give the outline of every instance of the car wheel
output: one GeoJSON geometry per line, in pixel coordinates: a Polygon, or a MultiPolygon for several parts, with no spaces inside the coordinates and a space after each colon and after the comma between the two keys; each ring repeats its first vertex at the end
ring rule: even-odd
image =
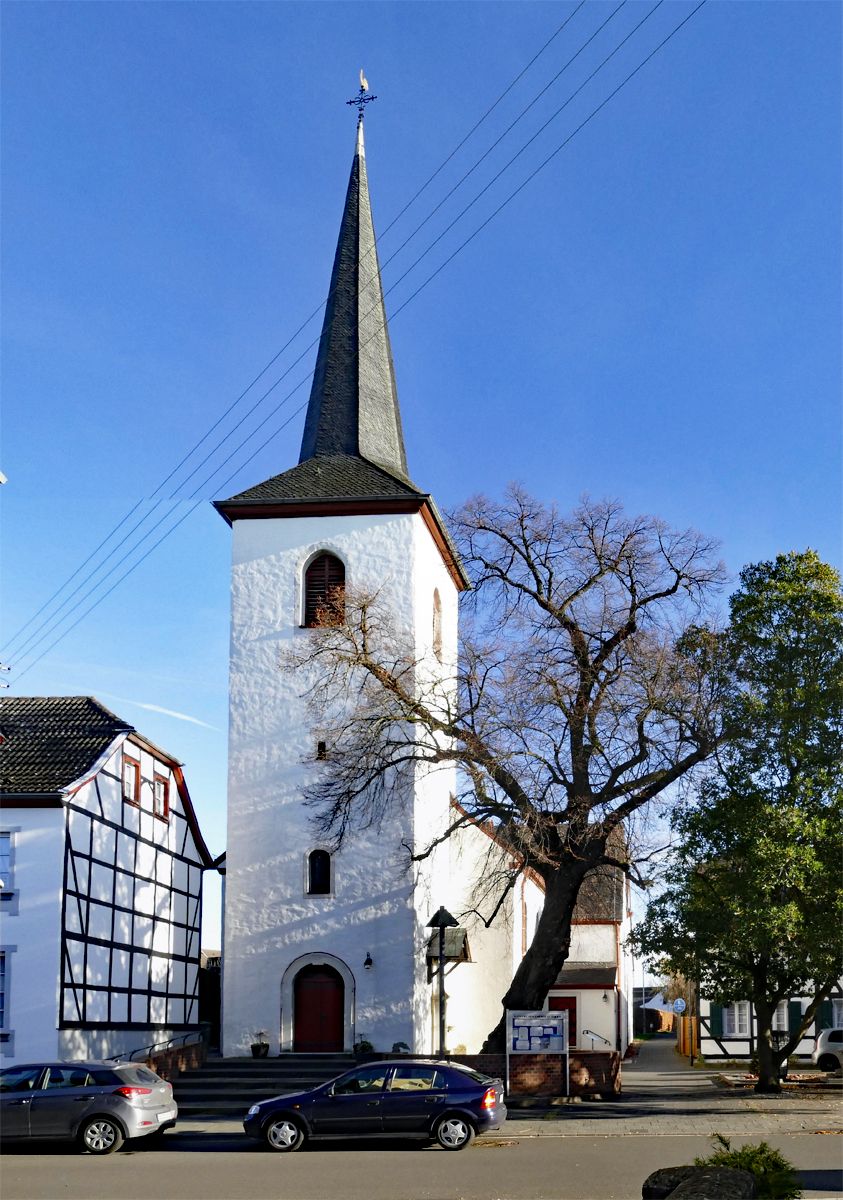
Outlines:
{"type": "Polygon", "coordinates": [[[79,1133],[79,1140],[81,1148],[91,1154],[108,1154],[117,1150],[123,1145],[124,1137],[121,1128],[113,1120],[103,1117],[96,1117],[86,1122],[79,1133]]]}
{"type": "Polygon", "coordinates": [[[294,1152],[302,1146],[305,1140],[305,1135],[303,1129],[293,1121],[288,1118],[281,1118],[270,1121],[265,1128],[264,1135],[270,1149],[280,1152],[294,1152]]]}
{"type": "Polygon", "coordinates": [[[817,1064],[820,1070],[826,1072],[833,1072],[839,1069],[840,1064],[836,1056],[829,1054],[825,1054],[820,1056],[817,1064]]]}
{"type": "Polygon", "coordinates": [[[472,1124],[462,1117],[453,1115],[444,1117],[440,1120],[435,1128],[434,1135],[437,1142],[443,1149],[454,1151],[462,1150],[471,1145],[475,1138],[476,1132],[472,1124]]]}

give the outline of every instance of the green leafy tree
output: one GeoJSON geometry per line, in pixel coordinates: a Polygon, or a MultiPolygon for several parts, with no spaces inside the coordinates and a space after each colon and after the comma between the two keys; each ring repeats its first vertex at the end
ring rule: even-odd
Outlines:
{"type": "Polygon", "coordinates": [[[698,979],[701,994],[723,1005],[749,998],[755,1007],[758,1028],[759,1090],[778,1090],[780,1064],[794,1051],[843,969],[840,933],[843,904],[839,877],[843,848],[843,594],[839,574],[810,551],[747,567],[731,603],[731,624],[725,639],[735,676],[726,718],[732,739],[718,757],[717,766],[699,785],[697,806],[687,809],[676,822],[681,841],[667,871],[665,892],[650,904],[645,920],[632,934],[639,953],[659,956],[667,969],[698,979]],[[811,997],[805,1012],[790,1024],[787,1044],[775,1046],[772,1027],[778,1003],[803,994],[811,997]]]}

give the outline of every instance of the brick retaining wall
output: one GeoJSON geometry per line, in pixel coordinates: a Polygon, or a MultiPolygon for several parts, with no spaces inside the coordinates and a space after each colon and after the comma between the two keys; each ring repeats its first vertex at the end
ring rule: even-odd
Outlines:
{"type": "MultiPolygon", "coordinates": [[[[558,1054],[519,1054],[510,1057],[510,1096],[565,1096],[565,1056],[558,1054]]],[[[570,1057],[570,1095],[598,1094],[607,1097],[621,1092],[621,1061],[619,1052],[573,1051],[570,1057]]],[[[446,1060],[465,1064],[484,1074],[502,1079],[506,1079],[506,1059],[504,1054],[478,1054],[474,1055],[445,1055],[446,1060]]],[[[373,1052],[358,1056],[360,1062],[413,1057],[405,1054],[380,1054],[373,1052]]]]}
{"type": "Polygon", "coordinates": [[[203,1037],[200,1041],[185,1046],[175,1047],[158,1054],[152,1055],[142,1060],[135,1060],[142,1062],[162,1078],[167,1081],[171,1081],[184,1071],[198,1068],[202,1066],[207,1058],[208,1050],[207,1042],[203,1037]]]}

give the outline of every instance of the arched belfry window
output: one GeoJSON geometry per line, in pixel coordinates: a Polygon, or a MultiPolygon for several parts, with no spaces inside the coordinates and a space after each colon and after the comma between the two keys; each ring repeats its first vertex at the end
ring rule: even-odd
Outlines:
{"type": "Polygon", "coordinates": [[[331,856],[325,849],[315,849],[308,855],[308,894],[329,894],[331,890],[331,856]]]}
{"type": "Polygon", "coordinates": [[[442,608],[440,595],[437,587],[434,591],[433,600],[433,649],[436,657],[441,663],[442,659],[442,608]]]}
{"type": "Polygon", "coordinates": [[[326,552],[317,556],[308,567],[305,573],[305,599],[304,626],[311,627],[327,623],[335,623],[342,620],[342,594],[345,584],[345,566],[339,558],[326,552]],[[332,606],[332,611],[326,614],[326,605],[332,606]],[[326,615],[333,619],[326,621],[326,615]],[[322,611],[320,621],[320,607],[322,611]]]}

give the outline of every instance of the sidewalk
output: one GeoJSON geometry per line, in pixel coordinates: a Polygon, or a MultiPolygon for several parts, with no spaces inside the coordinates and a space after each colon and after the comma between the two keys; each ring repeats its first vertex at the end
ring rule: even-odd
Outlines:
{"type": "Polygon", "coordinates": [[[715,1082],[715,1071],[689,1067],[686,1059],[675,1054],[675,1038],[668,1033],[642,1044],[637,1057],[622,1064],[622,1094],[616,1099],[561,1106],[542,1113],[535,1110],[510,1111],[505,1132],[575,1136],[707,1136],[717,1131],[728,1136],[751,1136],[841,1130],[841,1104],[837,1098],[803,1093],[766,1096],[738,1094],[715,1082]]]}

